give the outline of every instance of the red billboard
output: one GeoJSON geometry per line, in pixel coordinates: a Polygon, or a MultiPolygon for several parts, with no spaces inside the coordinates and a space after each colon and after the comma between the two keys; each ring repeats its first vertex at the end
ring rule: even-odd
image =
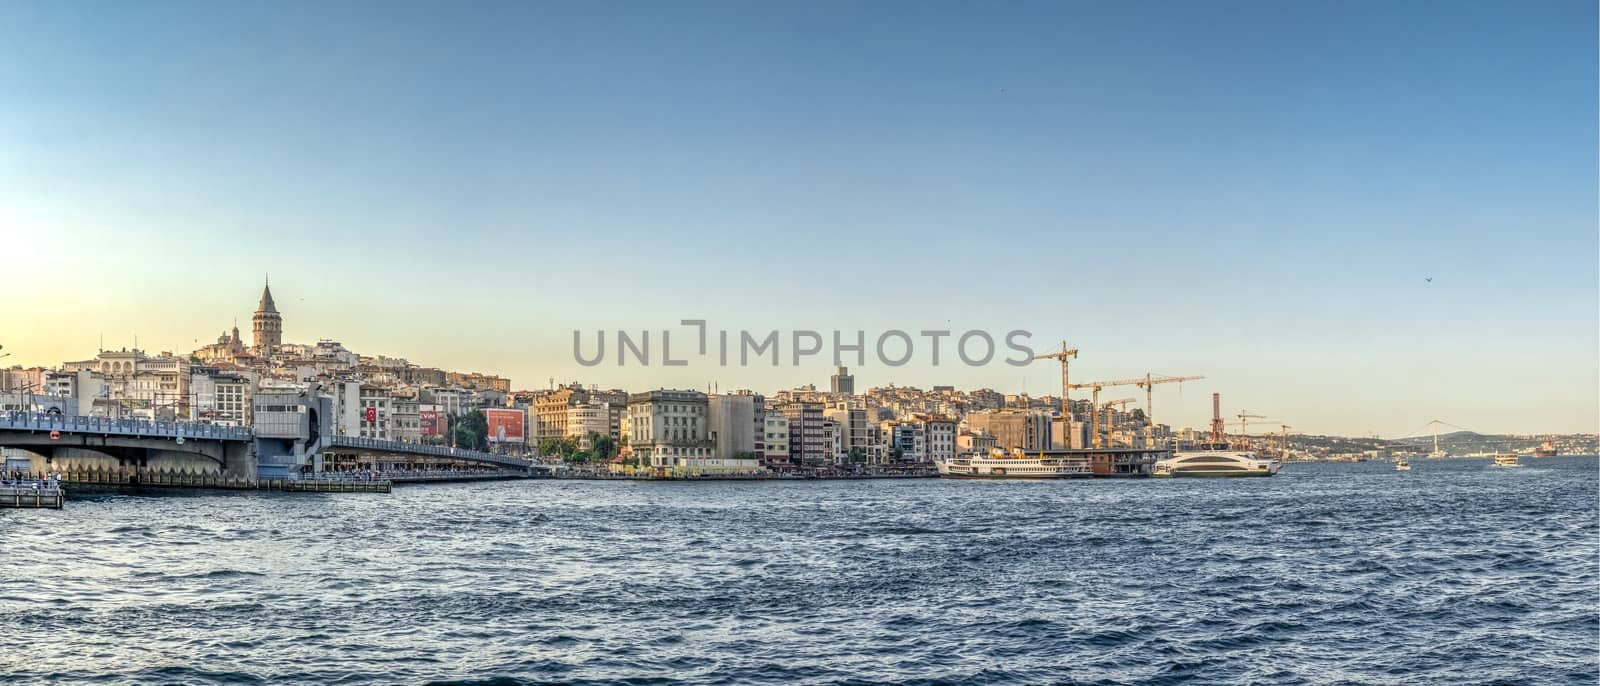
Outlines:
{"type": "Polygon", "coordinates": [[[509,443],[525,443],[525,414],[523,410],[517,409],[483,409],[487,427],[487,438],[490,442],[509,443]]]}
{"type": "Polygon", "coordinates": [[[437,410],[419,410],[419,422],[422,436],[442,436],[448,433],[449,418],[446,414],[437,410]]]}

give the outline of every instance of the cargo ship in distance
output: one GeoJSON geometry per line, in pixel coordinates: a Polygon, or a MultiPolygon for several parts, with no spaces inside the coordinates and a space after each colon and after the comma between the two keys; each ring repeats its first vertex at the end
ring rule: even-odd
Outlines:
{"type": "Polygon", "coordinates": [[[1130,478],[1149,477],[1156,462],[1172,453],[1164,449],[1128,448],[1108,448],[1030,451],[1015,449],[1008,451],[996,448],[988,452],[962,455],[937,463],[938,474],[943,478],[960,479],[1002,479],[1025,480],[1088,478],[1130,478]]]}
{"type": "Polygon", "coordinates": [[[1551,441],[1544,441],[1533,452],[1533,457],[1553,457],[1559,455],[1559,451],[1551,441]]]}

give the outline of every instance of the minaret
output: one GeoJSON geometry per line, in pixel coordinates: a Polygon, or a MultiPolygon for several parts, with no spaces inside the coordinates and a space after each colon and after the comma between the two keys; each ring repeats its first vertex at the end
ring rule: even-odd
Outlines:
{"type": "Polygon", "coordinates": [[[269,280],[264,287],[258,307],[253,316],[253,332],[255,353],[259,356],[265,357],[281,344],[282,319],[276,308],[270,289],[269,280]]]}

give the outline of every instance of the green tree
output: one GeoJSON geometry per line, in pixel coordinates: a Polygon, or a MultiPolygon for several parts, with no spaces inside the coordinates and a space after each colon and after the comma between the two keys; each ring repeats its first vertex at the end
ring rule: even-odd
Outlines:
{"type": "Polygon", "coordinates": [[[608,435],[604,435],[597,432],[591,432],[589,436],[593,452],[597,459],[601,461],[608,461],[617,455],[617,447],[614,440],[608,435]]]}
{"type": "Polygon", "coordinates": [[[866,455],[864,450],[859,447],[852,447],[848,452],[847,461],[852,464],[864,464],[866,461],[866,455]]]}
{"type": "Polygon", "coordinates": [[[450,434],[451,440],[456,447],[478,450],[484,449],[487,444],[487,426],[486,419],[481,412],[465,412],[454,415],[450,418],[450,434]]]}
{"type": "Polygon", "coordinates": [[[561,443],[558,439],[552,438],[546,438],[539,441],[538,446],[538,453],[542,456],[555,456],[560,454],[561,443]]]}

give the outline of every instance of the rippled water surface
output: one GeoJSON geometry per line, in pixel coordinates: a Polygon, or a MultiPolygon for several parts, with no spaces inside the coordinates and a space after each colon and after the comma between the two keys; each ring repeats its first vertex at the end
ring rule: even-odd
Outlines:
{"type": "Polygon", "coordinates": [[[510,482],[402,487],[390,495],[295,494],[83,497],[60,511],[0,511],[0,681],[20,683],[869,683],[873,682],[1298,683],[1597,683],[1600,589],[1596,459],[1551,457],[1519,470],[1489,469],[1482,460],[1419,461],[1408,475],[1381,463],[1292,465],[1272,479],[1027,482],[916,481],[763,483],[510,482]]]}

